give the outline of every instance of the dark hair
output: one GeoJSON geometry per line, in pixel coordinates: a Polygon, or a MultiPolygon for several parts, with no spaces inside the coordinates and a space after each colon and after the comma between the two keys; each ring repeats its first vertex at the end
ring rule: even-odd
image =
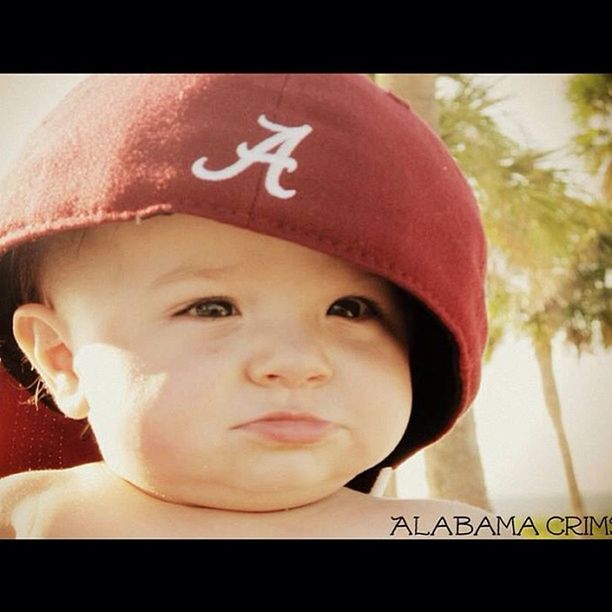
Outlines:
{"type": "Polygon", "coordinates": [[[19,306],[27,303],[43,301],[40,285],[40,277],[41,265],[50,245],[50,238],[37,241],[25,243],[9,251],[0,257],[0,278],[4,281],[0,297],[0,361],[5,370],[25,388],[32,396],[27,403],[36,404],[41,401],[53,410],[59,412],[51,395],[46,388],[42,380],[18,345],[12,331],[12,322],[14,313],[19,306]]]}

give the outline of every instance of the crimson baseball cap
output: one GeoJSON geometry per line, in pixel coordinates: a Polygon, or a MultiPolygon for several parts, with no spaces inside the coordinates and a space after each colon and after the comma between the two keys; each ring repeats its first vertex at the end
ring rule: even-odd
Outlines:
{"type": "MultiPolygon", "coordinates": [[[[355,478],[348,486],[368,492],[381,468],[395,465],[443,435],[470,405],[479,387],[482,356],[487,336],[485,297],[486,244],[478,208],[470,187],[443,143],[404,101],[359,74],[146,74],[142,75],[95,75],[74,88],[30,136],[20,156],[0,184],[0,255],[25,242],[70,229],[90,227],[107,222],[141,220],[155,215],[179,213],[198,215],[290,241],[339,258],[390,280],[404,292],[407,307],[415,312],[410,352],[414,399],[411,420],[400,443],[385,460],[355,478]]],[[[12,336],[11,319],[17,304],[8,304],[0,295],[0,358],[8,374],[25,386],[35,380],[12,336]]],[[[0,288],[11,282],[4,264],[0,268],[0,288]]],[[[83,442],[73,435],[75,445],[83,442]]]]}

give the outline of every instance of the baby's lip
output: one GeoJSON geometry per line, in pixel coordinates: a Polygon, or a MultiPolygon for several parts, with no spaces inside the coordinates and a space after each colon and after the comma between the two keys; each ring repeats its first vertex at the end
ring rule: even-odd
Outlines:
{"type": "Polygon", "coordinates": [[[243,423],[233,428],[244,432],[267,444],[299,446],[316,444],[324,440],[339,428],[334,423],[307,412],[274,411],[243,423]]]}
{"type": "Polygon", "coordinates": [[[321,418],[311,413],[305,412],[281,411],[275,411],[267,413],[260,417],[244,422],[237,426],[238,427],[244,426],[253,423],[265,421],[297,421],[310,422],[324,424],[331,423],[330,421],[321,418]]]}

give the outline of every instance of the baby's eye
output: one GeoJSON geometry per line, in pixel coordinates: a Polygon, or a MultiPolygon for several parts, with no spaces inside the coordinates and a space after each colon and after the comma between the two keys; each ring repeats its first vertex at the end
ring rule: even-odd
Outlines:
{"type": "MultiPolygon", "coordinates": [[[[375,318],[380,316],[381,311],[374,301],[364,297],[347,297],[336,301],[329,309],[329,314],[336,315],[352,319],[364,319],[375,318]]],[[[197,302],[178,314],[192,315],[199,318],[226,318],[232,316],[237,311],[231,301],[223,298],[214,298],[197,302]]]]}
{"type": "MultiPolygon", "coordinates": [[[[331,314],[344,313],[347,313],[346,316],[351,319],[360,318],[375,318],[380,316],[380,310],[372,300],[362,297],[348,297],[336,301],[330,309],[331,314]]],[[[345,316],[344,314],[340,316],[345,316]]]]}
{"type": "Polygon", "coordinates": [[[225,318],[233,313],[233,303],[224,299],[217,298],[209,300],[197,302],[180,314],[192,314],[197,317],[216,318],[225,318]]]}

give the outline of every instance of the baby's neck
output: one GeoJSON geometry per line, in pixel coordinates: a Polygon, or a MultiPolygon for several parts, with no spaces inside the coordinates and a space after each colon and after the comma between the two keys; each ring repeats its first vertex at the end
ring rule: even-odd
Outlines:
{"type": "MultiPolygon", "coordinates": [[[[266,511],[245,511],[178,504],[147,493],[114,474],[104,462],[91,465],[90,479],[96,480],[103,491],[103,496],[116,508],[125,508],[126,532],[129,524],[139,524],[143,528],[153,532],[143,537],[232,537],[249,538],[336,537],[339,527],[344,523],[354,520],[355,512],[375,502],[374,498],[343,487],[322,499],[290,509],[283,508],[266,511]],[[146,526],[142,521],[142,516],[146,517],[146,526]]],[[[132,537],[140,537],[133,532],[132,537]]]]}

